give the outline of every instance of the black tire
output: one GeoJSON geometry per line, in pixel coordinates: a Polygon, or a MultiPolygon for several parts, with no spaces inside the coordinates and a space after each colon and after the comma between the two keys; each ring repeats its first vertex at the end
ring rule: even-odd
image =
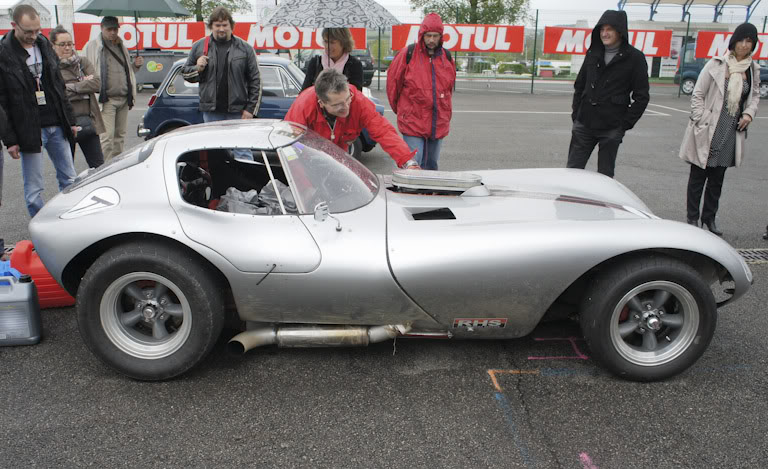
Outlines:
{"type": "Polygon", "coordinates": [[[213,276],[209,274],[191,254],[180,249],[149,242],[138,242],[116,247],[100,256],[87,271],[80,285],[77,296],[77,314],[80,333],[89,349],[105,363],[120,373],[141,380],[164,380],[180,375],[195,366],[211,351],[221,332],[225,318],[222,290],[213,276]]]}
{"type": "Polygon", "coordinates": [[[177,124],[173,124],[165,127],[160,130],[157,135],[158,136],[162,135],[182,127],[186,127],[183,125],[177,124]]]}
{"type": "Polygon", "coordinates": [[[708,285],[692,267],[676,259],[653,255],[648,257],[637,258],[616,264],[597,276],[591,283],[583,300],[580,317],[581,327],[594,359],[601,365],[619,377],[636,381],[651,381],[662,380],[680,373],[697,361],[711,341],[717,323],[717,311],[715,299],[708,285]]]}
{"type": "Polygon", "coordinates": [[[695,87],[696,81],[696,80],[691,78],[688,78],[684,79],[681,85],[681,89],[682,93],[688,95],[692,94],[693,91],[695,87]]]}

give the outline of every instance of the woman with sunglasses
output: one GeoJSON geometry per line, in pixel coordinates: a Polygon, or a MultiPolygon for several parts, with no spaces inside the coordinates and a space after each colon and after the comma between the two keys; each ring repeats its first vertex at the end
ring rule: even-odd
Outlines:
{"type": "Polygon", "coordinates": [[[99,136],[105,129],[101,113],[95,93],[100,90],[100,80],[89,60],[78,55],[75,50],[72,36],[66,29],[59,25],[50,32],[50,41],[59,58],[60,71],[66,85],[67,96],[72,106],[79,129],[76,139],[72,143],[72,155],[75,156],[75,142],[79,144],[89,166],[93,168],[98,167],[103,164],[104,159],[99,136]]]}

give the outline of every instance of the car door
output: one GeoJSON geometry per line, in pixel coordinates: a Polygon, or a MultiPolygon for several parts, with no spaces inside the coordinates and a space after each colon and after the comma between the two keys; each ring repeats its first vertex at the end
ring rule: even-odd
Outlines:
{"type": "MultiPolygon", "coordinates": [[[[298,93],[293,93],[291,88],[286,88],[286,83],[283,77],[285,73],[279,65],[263,65],[259,65],[262,94],[262,101],[257,117],[264,118],[283,119],[298,93]]],[[[288,82],[289,85],[295,87],[288,82]]]]}

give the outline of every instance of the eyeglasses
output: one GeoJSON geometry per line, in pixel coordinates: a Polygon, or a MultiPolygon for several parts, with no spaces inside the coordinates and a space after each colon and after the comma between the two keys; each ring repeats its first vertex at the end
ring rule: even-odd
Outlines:
{"type": "Polygon", "coordinates": [[[337,103],[333,104],[325,102],[324,103],[325,106],[333,110],[341,110],[345,108],[350,106],[352,100],[354,95],[350,92],[348,96],[344,101],[337,103]]]}
{"type": "Polygon", "coordinates": [[[18,25],[16,25],[16,27],[23,35],[30,36],[36,36],[41,33],[41,29],[29,30],[25,29],[18,25]]]}
{"type": "Polygon", "coordinates": [[[74,43],[72,42],[64,42],[60,43],[55,43],[55,45],[63,48],[72,47],[74,47],[74,43]]]}

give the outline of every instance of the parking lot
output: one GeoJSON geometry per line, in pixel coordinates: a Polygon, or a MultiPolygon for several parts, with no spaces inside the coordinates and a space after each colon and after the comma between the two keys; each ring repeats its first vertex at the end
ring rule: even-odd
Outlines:
{"type": "MultiPolygon", "coordinates": [[[[298,467],[489,467],[520,468],[763,467],[768,457],[768,401],[768,323],[768,264],[752,264],[755,284],[745,298],[721,310],[714,339],[702,358],[688,371],[666,382],[642,384],[619,380],[596,366],[575,322],[544,324],[526,338],[512,341],[400,340],[357,349],[257,349],[240,358],[228,355],[223,345],[232,333],[227,331],[209,358],[183,378],[161,383],[141,383],[117,375],[92,356],[79,337],[73,307],[43,311],[44,340],[37,346],[0,348],[0,459],[5,467],[95,466],[100,467],[298,467]]],[[[564,167],[570,138],[570,84],[538,85],[534,96],[525,88],[458,82],[451,132],[443,144],[440,170],[564,167]]],[[[653,86],[651,104],[636,128],[627,133],[617,159],[616,178],[636,193],[660,217],[684,221],[688,166],[676,157],[688,116],[689,100],[668,86],[653,86]]],[[[738,249],[768,249],[761,235],[768,220],[768,117],[758,117],[750,128],[744,165],[727,171],[718,219],[727,240],[738,249]]],[[[0,234],[9,245],[28,237],[28,216],[23,203],[20,164],[6,156],[0,234]]],[[[376,173],[390,173],[395,165],[379,147],[360,160],[376,173]]],[[[134,131],[151,94],[144,90],[130,116],[126,147],[141,143],[134,131]]],[[[54,171],[48,162],[46,199],[55,193],[54,171]]],[[[76,169],[86,169],[78,150],[76,169]]],[[[374,95],[386,100],[373,82],[374,95]]],[[[596,170],[596,155],[587,168],[596,170]]]]}

